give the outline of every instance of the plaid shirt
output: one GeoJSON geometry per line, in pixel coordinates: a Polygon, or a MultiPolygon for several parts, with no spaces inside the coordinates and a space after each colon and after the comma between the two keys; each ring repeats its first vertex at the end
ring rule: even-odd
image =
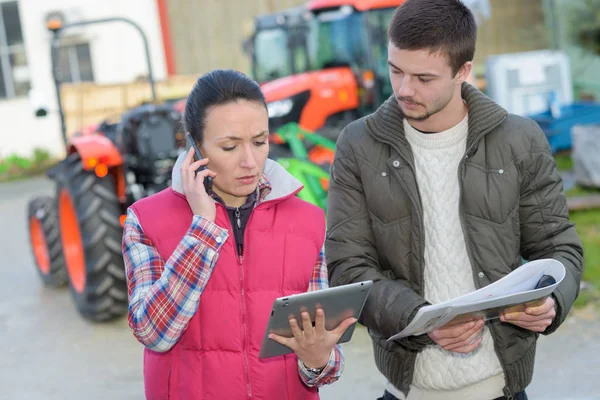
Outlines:
{"type": "MultiPolygon", "coordinates": [[[[218,258],[220,249],[228,237],[228,231],[197,215],[193,216],[191,226],[169,259],[165,261],[150,240],[144,233],[135,213],[129,208],[124,226],[123,243],[123,254],[127,277],[129,304],[128,323],[138,341],[151,350],[163,352],[172,348],[179,339],[197,310],[201,295],[211,275],[218,258]]],[[[338,381],[344,367],[344,358],[340,346],[336,345],[332,352],[328,363],[321,373],[317,375],[306,370],[302,362],[298,360],[299,374],[306,386],[320,386],[338,381]]],[[[323,250],[321,250],[309,282],[308,292],[328,288],[327,268],[325,262],[323,250]]],[[[271,190],[264,177],[259,184],[260,200],[271,190]]]]}

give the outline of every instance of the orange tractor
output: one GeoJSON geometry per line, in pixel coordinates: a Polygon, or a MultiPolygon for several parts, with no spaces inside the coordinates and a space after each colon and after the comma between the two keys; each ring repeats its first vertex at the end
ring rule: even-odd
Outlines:
{"type": "Polygon", "coordinates": [[[48,176],[56,182],[56,197],[45,196],[32,199],[27,207],[31,246],[39,274],[44,284],[55,287],[68,283],[77,309],[84,318],[94,321],[106,321],[125,315],[128,308],[126,279],[121,247],[123,224],[127,207],[137,200],[169,187],[173,165],[185,146],[184,137],[180,131],[180,115],[169,105],[146,104],[131,110],[122,116],[120,122],[114,124],[103,122],[67,139],[60,93],[60,76],[56,62],[56,47],[61,33],[70,27],[95,23],[119,21],[131,24],[141,33],[145,46],[153,96],[155,100],[154,84],[146,39],[141,29],[131,21],[119,17],[64,25],[52,21],[47,26],[53,33],[51,56],[63,137],[68,156],[49,172],[48,176]]]}
{"type": "Polygon", "coordinates": [[[374,110],[393,93],[388,77],[387,50],[387,28],[394,11],[405,0],[311,0],[306,6],[255,18],[255,33],[246,43],[245,49],[252,59],[253,77],[260,83],[268,103],[271,133],[287,123],[296,122],[302,128],[335,140],[344,125],[374,110]]]}

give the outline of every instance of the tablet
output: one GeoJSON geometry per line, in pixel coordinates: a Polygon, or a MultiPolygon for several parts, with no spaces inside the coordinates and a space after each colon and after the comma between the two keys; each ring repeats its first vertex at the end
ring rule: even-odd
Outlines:
{"type": "MultiPolygon", "coordinates": [[[[325,314],[325,326],[328,331],[337,327],[344,319],[353,317],[358,320],[373,282],[369,281],[354,283],[316,291],[308,292],[285,297],[277,298],[274,302],[258,358],[272,357],[292,353],[292,350],[267,337],[271,332],[288,338],[293,336],[288,320],[295,316],[301,327],[301,311],[308,311],[314,325],[317,304],[323,309],[325,314]]],[[[356,323],[347,329],[338,342],[343,344],[351,339],[356,323]]]]}

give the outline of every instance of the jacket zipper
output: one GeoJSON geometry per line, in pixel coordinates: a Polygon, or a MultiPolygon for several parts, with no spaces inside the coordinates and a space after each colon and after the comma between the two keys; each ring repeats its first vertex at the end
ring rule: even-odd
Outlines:
{"type": "Polygon", "coordinates": [[[236,222],[238,229],[241,229],[241,225],[240,214],[239,207],[236,207],[235,212],[236,222]]]}
{"type": "MultiPolygon", "coordinates": [[[[235,227],[229,220],[229,219],[226,207],[221,204],[219,205],[224,208],[228,223],[231,227],[234,234],[235,248],[236,248],[238,264],[239,264],[240,278],[241,309],[242,325],[242,351],[248,398],[251,399],[252,395],[249,373],[248,360],[246,349],[246,338],[247,334],[246,323],[245,297],[244,282],[243,259],[243,245],[237,242],[235,231],[235,227]]],[[[241,223],[239,207],[235,208],[236,227],[241,228],[241,223]]]]}
{"type": "MultiPolygon", "coordinates": [[[[237,254],[240,271],[241,306],[242,324],[243,331],[242,332],[243,358],[247,387],[247,394],[249,399],[252,398],[252,394],[249,373],[248,360],[246,348],[247,344],[246,339],[247,334],[246,323],[245,296],[244,283],[243,252],[243,243],[236,243],[237,254]]],[[[241,223],[239,207],[235,209],[236,224],[238,229],[241,229],[241,223]]]]}
{"type": "MultiPolygon", "coordinates": [[[[507,117],[505,116],[495,125],[481,133],[476,138],[466,150],[464,155],[461,159],[457,171],[457,175],[459,183],[459,217],[461,225],[461,229],[465,238],[465,245],[469,260],[472,266],[474,265],[471,248],[471,242],[467,238],[464,219],[464,210],[462,198],[463,192],[463,181],[460,173],[463,168],[471,150],[475,147],[483,137],[505,121],[507,117]]],[[[499,360],[504,373],[507,385],[503,390],[504,395],[510,400],[514,398],[510,388],[513,382],[509,382],[509,377],[507,373],[505,363],[503,362],[497,345],[498,337],[494,328],[491,324],[489,327],[490,333],[493,338],[495,352],[499,360]]],[[[480,288],[475,270],[472,267],[472,273],[476,289],[480,288]]]]}
{"type": "MultiPolygon", "coordinates": [[[[247,334],[246,323],[245,297],[244,282],[243,257],[244,255],[243,244],[235,244],[240,272],[240,288],[242,307],[241,314],[242,312],[243,343],[242,341],[243,349],[243,358],[247,387],[247,393],[248,399],[252,399],[252,393],[249,375],[248,359],[246,349],[246,338],[247,334]]],[[[268,200],[260,203],[258,202],[251,212],[246,225],[249,226],[255,210],[259,207],[274,200],[268,200]]],[[[239,207],[235,209],[236,226],[241,229],[241,223],[239,207]]],[[[235,228],[231,223],[225,205],[219,204],[224,210],[227,217],[228,224],[233,229],[235,228]]],[[[285,196],[279,199],[284,200],[296,194],[298,192],[285,196]]],[[[247,243],[247,240],[246,231],[244,234],[244,242],[247,243]]]]}
{"type": "MultiPolygon", "coordinates": [[[[419,295],[424,298],[424,253],[425,247],[424,243],[425,239],[424,224],[424,213],[422,203],[423,205],[421,194],[418,183],[416,173],[416,168],[413,161],[408,159],[393,142],[384,139],[380,137],[379,140],[391,146],[405,161],[409,165],[414,177],[419,202],[418,206],[420,212],[419,225],[422,240],[421,241],[420,252],[421,260],[419,272],[420,282],[421,289],[419,295]]],[[[409,370],[409,387],[412,386],[412,382],[414,374],[414,367],[409,370]]],[[[401,185],[408,191],[405,184],[402,179],[398,179],[401,185]]],[[[413,366],[416,359],[416,355],[413,361],[413,366]]]]}
{"type": "MultiPolygon", "coordinates": [[[[421,266],[424,266],[424,241],[425,235],[423,223],[424,218],[423,205],[421,194],[418,183],[416,175],[416,168],[413,161],[404,155],[396,145],[396,144],[383,138],[379,137],[380,141],[392,147],[409,166],[413,174],[417,190],[417,194],[419,202],[418,205],[420,217],[419,220],[419,227],[421,232],[422,242],[420,248],[421,252],[421,266]]],[[[420,273],[421,293],[419,293],[422,297],[424,294],[423,286],[424,276],[424,269],[420,267],[420,273]]],[[[408,192],[406,186],[403,180],[399,178],[399,182],[404,188],[408,192]]],[[[367,125],[367,129],[371,130],[370,129],[367,125]]]]}

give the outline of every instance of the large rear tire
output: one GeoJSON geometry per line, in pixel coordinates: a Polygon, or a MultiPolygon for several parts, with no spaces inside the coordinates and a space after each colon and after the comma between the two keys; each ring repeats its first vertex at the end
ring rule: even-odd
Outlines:
{"type": "Polygon", "coordinates": [[[56,288],[64,286],[67,281],[67,276],[65,263],[62,250],[56,205],[55,199],[47,196],[40,196],[29,201],[28,206],[28,215],[29,235],[30,243],[35,263],[39,274],[44,285],[56,288]]]}
{"type": "Polygon", "coordinates": [[[80,156],[76,153],[67,157],[63,179],[58,180],[57,193],[60,229],[70,287],[78,311],[87,319],[94,321],[108,321],[125,315],[128,309],[126,278],[121,248],[122,230],[120,223],[121,207],[117,196],[113,177],[109,174],[100,178],[92,171],[84,170],[80,156]]]}

